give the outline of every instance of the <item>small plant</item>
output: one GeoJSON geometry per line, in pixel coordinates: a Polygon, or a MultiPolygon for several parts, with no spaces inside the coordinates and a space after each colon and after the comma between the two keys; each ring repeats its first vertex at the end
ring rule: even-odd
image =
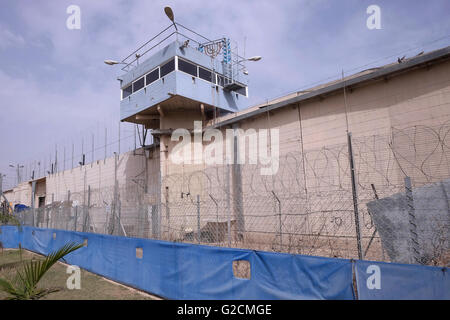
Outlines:
{"type": "Polygon", "coordinates": [[[48,288],[42,289],[37,287],[38,283],[48,270],[60,259],[61,259],[68,254],[84,246],[83,244],[69,243],[58,250],[49,254],[44,260],[33,260],[23,263],[23,270],[17,270],[17,274],[13,282],[0,278],[0,290],[1,290],[9,294],[8,300],[37,300],[48,294],[60,290],[56,288],[48,288]]]}
{"type": "Polygon", "coordinates": [[[19,220],[14,216],[10,214],[0,211],[0,225],[15,225],[19,226],[20,224],[19,220]]]}

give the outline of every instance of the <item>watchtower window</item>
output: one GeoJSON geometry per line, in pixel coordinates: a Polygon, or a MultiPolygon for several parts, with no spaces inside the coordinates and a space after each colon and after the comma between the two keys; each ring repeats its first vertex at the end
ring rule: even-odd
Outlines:
{"type": "Polygon", "coordinates": [[[178,70],[185,72],[195,77],[197,77],[197,67],[196,65],[180,59],[178,61],[178,70]]]}
{"type": "Polygon", "coordinates": [[[212,72],[207,70],[200,67],[199,68],[199,78],[210,82],[215,83],[215,79],[213,78],[213,74],[212,72]]]}
{"type": "Polygon", "coordinates": [[[220,86],[225,87],[226,85],[231,83],[231,79],[228,78],[220,75],[218,73],[217,75],[217,84],[220,86]]]}
{"type": "Polygon", "coordinates": [[[155,81],[159,79],[159,68],[158,68],[154,70],[153,71],[146,75],[146,85],[148,85],[155,81]]]}
{"type": "Polygon", "coordinates": [[[122,97],[125,98],[129,96],[131,93],[132,95],[132,86],[130,83],[130,85],[124,88],[122,92],[122,97]]]}
{"type": "Polygon", "coordinates": [[[169,73],[175,70],[175,61],[176,60],[172,59],[170,61],[160,67],[160,76],[163,77],[169,73]]]}
{"type": "Polygon", "coordinates": [[[223,87],[224,85],[224,77],[219,75],[217,75],[217,83],[218,85],[223,87]]]}
{"type": "Polygon", "coordinates": [[[141,78],[137,80],[133,83],[133,93],[141,89],[145,86],[144,77],[141,78]]]}

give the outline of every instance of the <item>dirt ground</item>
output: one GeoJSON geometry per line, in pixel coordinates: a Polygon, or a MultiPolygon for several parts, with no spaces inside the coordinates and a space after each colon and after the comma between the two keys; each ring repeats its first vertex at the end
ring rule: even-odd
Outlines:
{"type": "MultiPolygon", "coordinates": [[[[82,269],[81,270],[81,289],[75,289],[69,290],[65,284],[70,274],[66,274],[67,266],[59,261],[48,271],[38,284],[38,288],[60,288],[60,291],[51,293],[41,299],[44,300],[153,300],[158,298],[134,289],[114,282],[82,269]]],[[[30,260],[33,259],[42,259],[42,256],[23,250],[21,254],[19,250],[6,250],[0,251],[0,277],[11,281],[16,275],[17,262],[30,260]]],[[[0,300],[5,299],[8,295],[4,292],[0,290],[0,300]]]]}

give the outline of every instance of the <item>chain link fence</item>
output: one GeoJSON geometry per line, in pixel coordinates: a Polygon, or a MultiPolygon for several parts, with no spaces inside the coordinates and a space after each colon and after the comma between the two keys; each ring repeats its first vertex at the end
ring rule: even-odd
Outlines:
{"type": "Polygon", "coordinates": [[[67,200],[53,203],[42,208],[16,213],[22,224],[43,227],[211,245],[321,256],[438,265],[450,265],[450,122],[436,128],[416,126],[400,130],[393,129],[390,136],[375,136],[352,138],[346,143],[303,152],[291,152],[280,157],[278,174],[262,177],[259,165],[242,164],[216,166],[187,173],[164,176],[161,182],[160,192],[145,193],[145,181],[133,180],[124,185],[100,189],[86,187],[84,191],[67,195],[67,200]]]}

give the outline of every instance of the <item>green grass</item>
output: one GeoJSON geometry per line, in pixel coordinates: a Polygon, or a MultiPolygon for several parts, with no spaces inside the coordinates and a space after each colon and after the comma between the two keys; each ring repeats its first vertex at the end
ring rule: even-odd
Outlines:
{"type": "MultiPolygon", "coordinates": [[[[152,299],[152,296],[141,293],[136,290],[108,281],[97,275],[81,269],[81,289],[77,289],[69,290],[66,286],[66,282],[70,274],[66,273],[67,266],[58,262],[47,272],[38,284],[39,288],[60,288],[61,290],[57,292],[51,293],[41,299],[44,300],[141,300],[152,299]]],[[[21,259],[19,250],[4,250],[0,252],[0,278],[4,278],[9,280],[13,279],[16,274],[16,268],[20,267],[20,263],[21,259]],[[18,265],[13,264],[18,263],[18,265]]],[[[22,261],[34,259],[42,259],[42,256],[23,250],[22,251],[22,261]]],[[[0,300],[6,298],[7,294],[0,290],[0,300]]]]}

